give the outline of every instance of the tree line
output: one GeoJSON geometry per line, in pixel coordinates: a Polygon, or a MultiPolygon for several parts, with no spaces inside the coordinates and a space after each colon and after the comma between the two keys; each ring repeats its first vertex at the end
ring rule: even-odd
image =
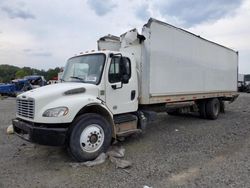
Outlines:
{"type": "Polygon", "coordinates": [[[44,77],[47,81],[52,79],[56,76],[57,78],[59,71],[60,73],[62,68],[57,67],[53,69],[49,69],[46,71],[42,69],[43,70],[33,69],[35,68],[25,67],[21,68],[16,66],[8,65],[0,65],[0,83],[7,83],[14,79],[19,79],[29,75],[39,75],[44,76],[44,77]]]}

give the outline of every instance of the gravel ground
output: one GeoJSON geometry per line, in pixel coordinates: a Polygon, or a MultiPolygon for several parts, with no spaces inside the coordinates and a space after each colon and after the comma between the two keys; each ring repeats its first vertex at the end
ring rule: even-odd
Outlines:
{"type": "Polygon", "coordinates": [[[133,166],[129,170],[116,169],[114,165],[109,161],[94,167],[86,167],[82,166],[74,167],[70,165],[73,161],[69,157],[64,148],[42,146],[29,143],[22,140],[16,136],[6,134],[6,129],[11,123],[11,119],[14,118],[15,106],[15,100],[11,98],[0,100],[0,187],[109,187],[127,187],[141,188],[145,185],[156,188],[161,187],[246,187],[250,187],[250,94],[241,94],[237,101],[227,106],[226,113],[221,115],[217,120],[204,120],[191,115],[187,116],[170,116],[163,113],[158,115],[158,120],[153,123],[151,123],[144,134],[127,138],[124,142],[120,143],[126,150],[125,159],[133,162],[133,166]]]}

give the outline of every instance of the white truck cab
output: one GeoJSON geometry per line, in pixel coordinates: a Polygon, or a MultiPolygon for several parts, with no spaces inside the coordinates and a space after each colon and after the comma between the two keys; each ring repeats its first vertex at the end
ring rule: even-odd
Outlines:
{"type": "Polygon", "coordinates": [[[101,153],[107,151],[112,139],[123,137],[136,133],[140,133],[146,127],[147,123],[156,117],[156,112],[166,111],[170,115],[193,112],[198,112],[202,118],[215,119],[224,111],[224,101],[233,101],[238,96],[237,91],[238,52],[200,37],[181,29],[151,18],[144,26],[140,35],[135,28],[117,37],[110,35],[99,40],[98,50],[79,54],[68,60],[62,77],[62,83],[42,87],[24,93],[17,96],[17,112],[13,124],[15,133],[24,139],[35,143],[55,146],[66,145],[71,156],[78,161],[92,160],[101,153]]]}
{"type": "MultiPolygon", "coordinates": [[[[62,79],[62,83],[46,86],[29,91],[22,94],[17,97],[17,117],[13,122],[16,133],[22,137],[30,141],[41,144],[52,145],[63,145],[69,138],[69,144],[80,147],[83,150],[76,149],[79,151],[86,151],[89,155],[84,157],[80,154],[70,147],[73,155],[75,159],[80,161],[94,158],[101,151],[108,147],[111,141],[112,135],[115,138],[117,134],[128,134],[126,129],[119,131],[115,126],[114,115],[119,114],[125,114],[129,112],[136,112],[138,108],[138,77],[136,69],[136,64],[133,55],[126,53],[119,53],[111,51],[98,51],[74,56],[68,60],[62,79]],[[79,141],[74,142],[77,136],[79,141]],[[86,129],[80,131],[77,129],[86,129]],[[89,121],[92,123],[84,123],[89,121]]],[[[129,131],[136,131],[138,127],[134,127],[134,130],[130,128],[129,131]]],[[[128,117],[136,120],[135,116],[128,117]]]]}

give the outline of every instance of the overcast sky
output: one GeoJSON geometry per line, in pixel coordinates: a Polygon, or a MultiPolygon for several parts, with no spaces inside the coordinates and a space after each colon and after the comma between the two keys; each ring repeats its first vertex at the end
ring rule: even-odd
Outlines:
{"type": "Polygon", "coordinates": [[[32,0],[0,0],[0,64],[8,64],[22,67],[28,66],[45,70],[59,66],[63,66],[68,58],[79,52],[98,48],[95,41],[104,35],[109,34],[119,35],[133,28],[137,28],[140,32],[143,25],[151,17],[164,21],[192,32],[203,37],[239,51],[239,69],[240,73],[250,73],[250,0],[115,0],[32,0]]]}

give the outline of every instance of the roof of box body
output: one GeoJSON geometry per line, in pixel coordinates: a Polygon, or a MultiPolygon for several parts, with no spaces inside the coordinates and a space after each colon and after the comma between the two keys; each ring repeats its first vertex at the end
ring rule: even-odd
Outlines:
{"type": "Polygon", "coordinates": [[[152,23],[154,22],[159,24],[174,28],[178,30],[180,30],[187,33],[199,38],[206,41],[214,44],[227,49],[232,51],[238,54],[238,51],[232,49],[217,43],[206,39],[188,31],[181,28],[179,28],[170,24],[166,23],[156,19],[152,18],[150,18],[146,24],[143,26],[146,27],[150,28],[152,23]]]}

